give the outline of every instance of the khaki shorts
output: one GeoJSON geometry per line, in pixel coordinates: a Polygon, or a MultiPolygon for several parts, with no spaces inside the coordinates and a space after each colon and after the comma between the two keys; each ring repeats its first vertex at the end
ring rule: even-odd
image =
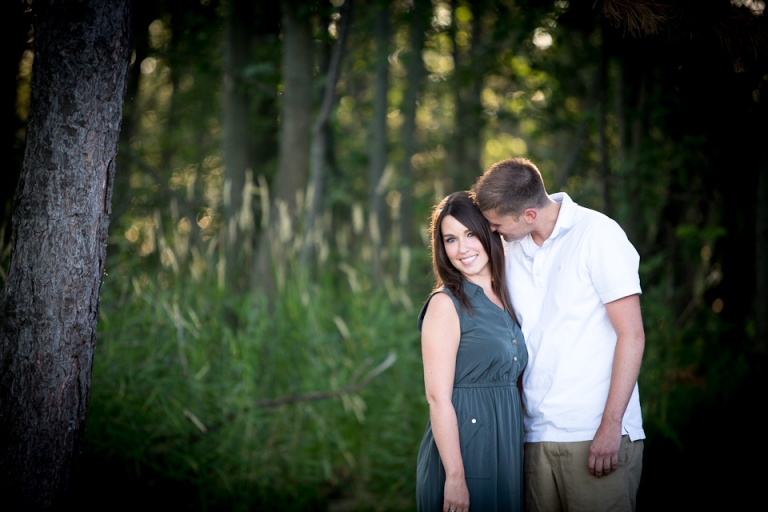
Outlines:
{"type": "Polygon", "coordinates": [[[620,445],[618,469],[598,479],[588,471],[588,458],[591,441],[558,443],[554,442],[543,442],[525,443],[524,462],[526,512],[597,512],[610,511],[633,512],[636,507],[636,497],[641,475],[643,446],[642,439],[632,443],[625,434],[620,445]]]}

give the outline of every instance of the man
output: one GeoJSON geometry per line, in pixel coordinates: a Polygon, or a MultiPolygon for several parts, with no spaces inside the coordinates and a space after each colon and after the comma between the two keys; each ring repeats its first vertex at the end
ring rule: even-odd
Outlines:
{"type": "Polygon", "coordinates": [[[638,274],[639,256],[619,225],[607,216],[575,204],[566,193],[547,195],[539,170],[528,159],[516,158],[495,163],[476,181],[472,196],[493,229],[504,237],[508,289],[528,347],[529,361],[523,376],[525,419],[525,474],[526,510],[531,511],[594,511],[634,510],[641,471],[644,434],[640,409],[637,379],[644,349],[644,335],[639,300],[641,291],[638,274]]]}

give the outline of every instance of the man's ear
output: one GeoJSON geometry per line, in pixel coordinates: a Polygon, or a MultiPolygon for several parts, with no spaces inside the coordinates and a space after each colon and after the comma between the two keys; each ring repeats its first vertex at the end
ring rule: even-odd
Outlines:
{"type": "Polygon", "coordinates": [[[537,218],[538,212],[536,209],[532,208],[527,208],[529,209],[525,209],[522,213],[523,218],[528,225],[533,224],[537,218]]]}

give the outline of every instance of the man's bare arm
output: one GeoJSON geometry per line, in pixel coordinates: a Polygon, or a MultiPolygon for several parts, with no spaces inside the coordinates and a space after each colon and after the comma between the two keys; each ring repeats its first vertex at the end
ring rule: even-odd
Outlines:
{"type": "Polygon", "coordinates": [[[601,422],[590,447],[588,466],[590,472],[595,476],[600,477],[616,469],[618,465],[618,454],[622,433],[622,419],[638,377],[645,345],[645,338],[638,295],[630,295],[605,305],[609,318],[618,337],[614,357],[610,388],[601,422]]]}

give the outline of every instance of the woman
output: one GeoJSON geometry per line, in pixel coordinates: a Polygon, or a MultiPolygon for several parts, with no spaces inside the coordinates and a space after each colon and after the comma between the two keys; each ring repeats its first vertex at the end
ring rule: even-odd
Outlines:
{"type": "Polygon", "coordinates": [[[517,383],[527,361],[527,350],[506,291],[503,248],[499,236],[491,232],[487,222],[466,191],[450,194],[435,207],[431,222],[432,258],[436,286],[419,314],[426,394],[430,410],[430,417],[418,455],[417,472],[417,510],[424,512],[517,511],[523,508],[523,431],[521,403],[517,383]]]}

